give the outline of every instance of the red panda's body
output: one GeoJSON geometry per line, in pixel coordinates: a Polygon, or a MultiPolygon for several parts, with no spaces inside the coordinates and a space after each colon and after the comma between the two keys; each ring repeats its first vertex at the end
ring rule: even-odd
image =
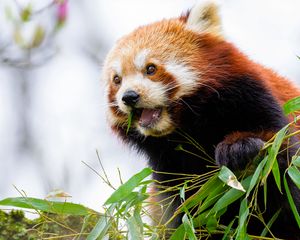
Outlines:
{"type": "MultiPolygon", "coordinates": [[[[150,167],[159,172],[202,174],[209,171],[206,162],[195,156],[174,149],[182,139],[177,129],[193,137],[205,150],[208,155],[216,159],[217,165],[225,165],[234,170],[242,170],[259,152],[264,142],[268,140],[289,121],[282,113],[281,106],[286,101],[300,95],[300,90],[287,80],[268,69],[251,61],[234,46],[226,41],[220,36],[219,21],[213,6],[207,6],[198,16],[195,8],[191,13],[178,19],[164,20],[138,29],[121,39],[109,54],[105,63],[104,76],[108,82],[108,100],[109,106],[108,115],[112,129],[127,143],[148,156],[150,167]],[[132,126],[126,134],[128,116],[133,113],[132,126]]],[[[264,215],[268,221],[281,206],[283,211],[274,226],[275,236],[295,239],[300,238],[300,231],[295,222],[285,196],[279,193],[271,179],[268,188],[268,197],[273,198],[264,215]]],[[[286,152],[278,157],[279,165],[282,172],[288,165],[286,152]]],[[[300,203],[300,191],[291,183],[292,192],[299,211],[300,203]]],[[[154,178],[161,181],[176,178],[176,174],[172,175],[153,174],[154,178]]],[[[250,233],[260,233],[264,227],[260,225],[248,226],[250,233]]],[[[233,211],[230,216],[224,217],[223,221],[228,223],[238,213],[233,211]]],[[[296,152],[297,148],[289,148],[290,156],[296,152]]],[[[172,226],[178,226],[181,219],[177,218],[172,226]]],[[[180,203],[178,198],[173,205],[174,210],[180,203]]],[[[187,144],[186,149],[192,151],[187,144]]]]}

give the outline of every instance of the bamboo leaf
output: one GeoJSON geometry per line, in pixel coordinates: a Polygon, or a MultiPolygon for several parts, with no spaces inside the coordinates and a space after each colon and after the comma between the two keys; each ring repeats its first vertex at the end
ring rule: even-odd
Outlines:
{"type": "Polygon", "coordinates": [[[212,192],[211,189],[215,189],[221,186],[222,186],[222,182],[218,179],[218,175],[217,174],[212,177],[194,194],[190,197],[182,204],[181,205],[176,212],[178,214],[182,212],[185,208],[190,209],[202,202],[208,195],[212,192]]]}
{"type": "Polygon", "coordinates": [[[248,238],[247,233],[247,226],[246,222],[249,215],[249,210],[248,205],[247,198],[244,198],[241,203],[240,205],[239,216],[239,224],[237,230],[237,234],[236,239],[246,239],[248,238]]]}
{"type": "MultiPolygon", "coordinates": [[[[233,188],[227,192],[218,200],[214,206],[211,211],[214,213],[220,211],[225,208],[245,194],[241,191],[233,188]]],[[[242,179],[242,183],[243,187],[247,189],[248,188],[252,177],[250,176],[243,180],[242,179]]]]}
{"type": "MultiPolygon", "coordinates": [[[[93,229],[87,237],[87,240],[92,240],[103,239],[106,235],[111,225],[112,221],[111,217],[105,216],[101,216],[97,223],[93,229]]],[[[109,208],[107,211],[108,214],[111,214],[112,208],[109,208]]]]}
{"type": "Polygon", "coordinates": [[[50,201],[41,199],[33,198],[21,197],[17,197],[15,198],[7,198],[3,200],[0,201],[0,205],[5,206],[10,206],[24,208],[38,210],[51,213],[62,214],[83,215],[87,215],[91,213],[91,210],[90,210],[82,205],[68,202],[62,202],[50,201]]]}
{"type": "Polygon", "coordinates": [[[170,240],[174,240],[185,239],[185,229],[182,223],[175,231],[172,235],[171,234],[170,240]]]}
{"type": "Polygon", "coordinates": [[[136,220],[134,216],[132,216],[127,220],[128,232],[128,239],[133,240],[142,240],[144,239],[143,235],[141,231],[141,228],[139,224],[136,220]]]}
{"type": "Polygon", "coordinates": [[[267,200],[268,200],[267,196],[268,188],[267,183],[268,182],[264,183],[263,187],[264,199],[264,207],[267,208],[267,200]]]}
{"type": "Polygon", "coordinates": [[[139,186],[142,181],[152,173],[152,170],[149,168],[144,168],[143,170],[133,176],[126,182],[122,185],[115,191],[113,193],[110,197],[106,200],[105,205],[115,203],[121,201],[127,197],[134,189],[135,188],[139,186]]]}
{"type": "Polygon", "coordinates": [[[218,220],[217,222],[216,216],[210,216],[208,219],[207,224],[206,222],[206,227],[208,231],[208,232],[212,232],[215,231],[218,225],[218,220]]]}
{"type": "Polygon", "coordinates": [[[126,133],[127,135],[129,131],[132,124],[133,112],[132,110],[128,116],[128,120],[127,125],[126,133]]]}
{"type": "Polygon", "coordinates": [[[267,157],[265,157],[258,165],[253,175],[252,176],[249,187],[246,194],[246,197],[248,197],[250,193],[256,184],[257,184],[259,176],[261,175],[262,170],[266,163],[267,159],[267,157]]]}
{"type": "Polygon", "coordinates": [[[212,190],[208,196],[203,202],[200,206],[199,210],[197,211],[200,213],[204,211],[214,204],[222,195],[228,188],[228,187],[223,184],[220,183],[219,186],[218,186],[212,190]]]}
{"type": "Polygon", "coordinates": [[[133,215],[137,224],[138,224],[139,228],[140,228],[140,232],[143,233],[143,221],[141,216],[142,204],[138,204],[138,206],[137,204],[134,211],[134,215],[133,215]]]}
{"type": "Polygon", "coordinates": [[[281,211],[281,209],[279,209],[272,217],[268,222],[266,226],[260,235],[260,236],[265,237],[269,231],[269,230],[278,217],[281,211]]]}
{"type": "Polygon", "coordinates": [[[292,159],[292,164],[298,167],[300,167],[300,156],[293,156],[292,159]]]}
{"type": "Polygon", "coordinates": [[[193,224],[193,222],[188,218],[187,214],[184,214],[183,218],[182,219],[183,224],[184,228],[189,240],[197,240],[197,238],[195,234],[195,230],[193,224]]]}
{"type": "Polygon", "coordinates": [[[288,171],[288,174],[292,180],[300,190],[300,173],[299,169],[295,166],[291,166],[290,168],[289,166],[287,173],[288,171]]]}
{"type": "Polygon", "coordinates": [[[237,179],[233,172],[228,168],[226,166],[222,166],[221,170],[220,171],[218,176],[224,183],[233,188],[241,191],[245,192],[245,190],[241,184],[237,179]]]}
{"type": "Polygon", "coordinates": [[[235,221],[235,217],[229,224],[226,228],[224,232],[224,234],[222,240],[234,239],[233,238],[231,235],[229,236],[228,236],[232,231],[232,227],[235,221]]]}
{"type": "Polygon", "coordinates": [[[265,183],[268,176],[272,170],[274,163],[276,160],[277,155],[283,140],[286,134],[288,126],[286,126],[283,128],[277,133],[271,148],[269,149],[268,154],[269,152],[266,164],[263,171],[263,176],[262,181],[263,185],[265,183]]]}
{"type": "Polygon", "coordinates": [[[294,98],[286,102],[283,106],[284,115],[285,114],[287,115],[294,112],[298,110],[300,110],[300,97],[295,97],[297,98],[294,98]]]}
{"type": "Polygon", "coordinates": [[[287,182],[285,174],[284,176],[284,187],[286,191],[288,200],[292,211],[293,213],[299,228],[300,228],[300,217],[296,206],[294,202],[293,198],[289,189],[288,183],[287,182]]]}
{"type": "Polygon", "coordinates": [[[272,172],[277,186],[280,192],[282,193],[281,186],[281,178],[278,164],[277,160],[275,160],[272,168],[272,172]]]}
{"type": "Polygon", "coordinates": [[[184,186],[180,188],[180,197],[184,202],[185,200],[185,190],[187,186],[186,182],[185,184],[184,182],[184,186]]]}

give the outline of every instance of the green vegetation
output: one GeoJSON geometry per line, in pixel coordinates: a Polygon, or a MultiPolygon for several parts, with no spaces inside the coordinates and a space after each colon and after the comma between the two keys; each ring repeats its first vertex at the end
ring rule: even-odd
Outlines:
{"type": "MultiPolygon", "coordinates": [[[[273,236],[269,229],[279,215],[280,211],[276,212],[269,222],[265,222],[261,214],[262,209],[257,208],[256,202],[258,190],[262,185],[265,190],[267,186],[267,178],[274,177],[278,190],[286,194],[296,221],[300,227],[300,217],[298,213],[287,183],[287,174],[296,185],[300,188],[300,157],[294,155],[288,167],[281,177],[276,157],[281,149],[283,143],[287,148],[288,139],[292,136],[299,134],[300,130],[295,130],[295,124],[300,117],[295,117],[295,121],[289,124],[279,131],[263,148],[261,156],[254,160],[254,166],[236,175],[225,167],[218,169],[213,165],[211,171],[203,175],[194,175],[180,174],[181,183],[173,187],[166,188],[163,183],[148,179],[153,170],[146,168],[136,174],[114,191],[104,204],[104,213],[100,214],[81,205],[65,202],[56,202],[26,197],[10,198],[0,201],[0,205],[27,208],[31,209],[40,214],[40,218],[33,221],[25,220],[22,213],[13,211],[8,214],[1,211],[0,235],[4,233],[12,239],[64,239],[129,239],[142,240],[146,238],[151,240],[168,238],[172,240],[183,239],[195,240],[215,233],[222,234],[224,239],[249,239],[254,237],[247,233],[247,223],[255,218],[261,221],[265,225],[265,229],[254,239],[268,239],[267,235],[273,236]],[[168,222],[164,224],[154,218],[149,208],[162,209],[162,205],[167,205],[171,203],[173,198],[178,194],[183,202],[168,222]],[[239,214],[226,226],[219,223],[219,219],[227,210],[228,206],[235,202],[239,202],[239,214]],[[176,229],[169,229],[166,224],[180,214],[182,217],[182,224],[176,229]],[[166,201],[150,201],[167,192],[174,194],[166,201]],[[186,199],[186,193],[192,190],[197,191],[191,196],[186,199]],[[157,191],[150,191],[154,184],[157,191]],[[152,226],[151,221],[156,222],[152,226]]],[[[290,114],[300,109],[300,97],[287,103],[284,107],[285,113],[290,114]]],[[[193,139],[183,133],[185,140],[195,147],[195,151],[202,150],[193,139]]],[[[186,151],[180,144],[175,150],[179,151],[186,151]]],[[[111,186],[104,171],[103,179],[111,186]]],[[[269,201],[265,195],[265,205],[269,201]]],[[[197,154],[190,152],[186,154],[197,154]]]]}
{"type": "Polygon", "coordinates": [[[85,239],[88,234],[92,229],[95,224],[98,217],[96,214],[89,215],[89,217],[75,215],[55,214],[43,212],[40,212],[40,217],[33,220],[30,220],[24,217],[24,212],[19,210],[13,210],[8,213],[0,210],[0,240],[24,240],[47,239],[74,239],[74,235],[78,237],[77,239],[85,239]]]}

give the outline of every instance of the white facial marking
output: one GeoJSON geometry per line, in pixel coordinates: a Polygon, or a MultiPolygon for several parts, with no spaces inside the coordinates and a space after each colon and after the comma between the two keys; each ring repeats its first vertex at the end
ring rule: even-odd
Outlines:
{"type": "Polygon", "coordinates": [[[138,70],[142,70],[145,67],[147,58],[150,52],[150,50],[148,49],[144,49],[142,50],[135,56],[134,63],[136,67],[138,70]]]}
{"type": "Polygon", "coordinates": [[[116,60],[111,63],[111,67],[118,75],[122,75],[122,65],[120,60],[116,60]]]}
{"type": "Polygon", "coordinates": [[[199,78],[197,72],[190,67],[186,66],[185,64],[174,61],[170,61],[172,62],[167,62],[165,65],[166,70],[173,75],[176,79],[178,86],[179,84],[179,89],[174,98],[177,99],[183,96],[191,93],[195,90],[197,86],[197,82],[199,78]]]}
{"type": "Polygon", "coordinates": [[[131,90],[135,91],[140,94],[141,98],[136,107],[149,108],[154,108],[159,106],[163,106],[167,101],[166,90],[166,86],[159,82],[154,82],[145,77],[141,73],[133,75],[124,78],[121,86],[116,95],[117,102],[119,107],[123,112],[127,113],[131,110],[123,103],[122,98],[124,94],[127,90],[131,90]]]}
{"type": "Polygon", "coordinates": [[[129,55],[132,51],[132,46],[126,45],[126,46],[120,49],[120,54],[124,56],[129,55]]]}

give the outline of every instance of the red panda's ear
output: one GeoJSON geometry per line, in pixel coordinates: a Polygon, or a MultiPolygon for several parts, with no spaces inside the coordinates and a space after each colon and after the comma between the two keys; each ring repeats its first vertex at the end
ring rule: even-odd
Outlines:
{"type": "Polygon", "coordinates": [[[214,34],[218,36],[222,36],[222,31],[220,17],[218,13],[218,7],[214,2],[210,1],[203,4],[197,5],[191,9],[191,10],[186,21],[187,27],[191,30],[200,33],[206,32],[214,34]]]}

